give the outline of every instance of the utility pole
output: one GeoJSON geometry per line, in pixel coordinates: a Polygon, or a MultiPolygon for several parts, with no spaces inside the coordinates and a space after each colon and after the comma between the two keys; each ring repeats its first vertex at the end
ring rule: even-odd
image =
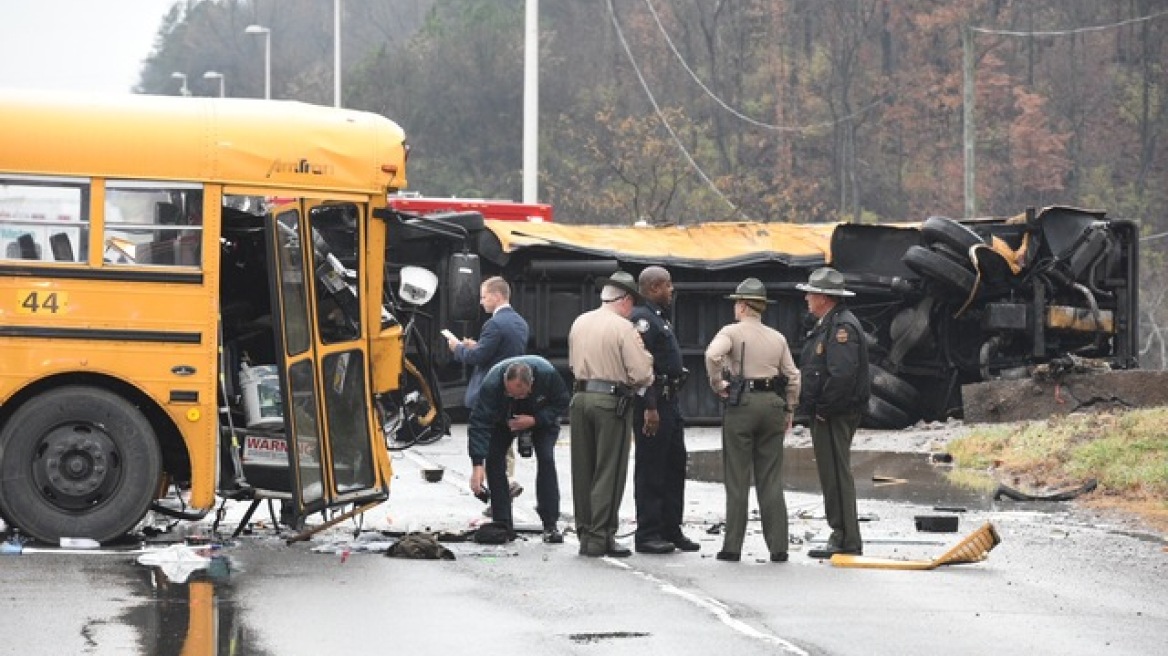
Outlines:
{"type": "Polygon", "coordinates": [[[976,210],[975,172],[975,160],[974,89],[974,67],[973,34],[972,29],[967,25],[962,27],[963,63],[963,143],[964,165],[964,202],[965,218],[974,218],[976,210]]]}
{"type": "Polygon", "coordinates": [[[539,88],[538,51],[539,46],[538,29],[538,0],[526,0],[523,123],[523,160],[522,164],[523,192],[522,202],[530,204],[538,202],[538,100],[539,88]]]}
{"type": "Polygon", "coordinates": [[[341,0],[334,0],[334,106],[338,108],[342,106],[341,97],[341,18],[341,0]]]}

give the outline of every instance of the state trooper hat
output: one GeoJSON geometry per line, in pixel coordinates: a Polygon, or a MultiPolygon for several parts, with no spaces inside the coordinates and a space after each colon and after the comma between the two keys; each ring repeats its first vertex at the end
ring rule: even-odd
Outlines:
{"type": "Polygon", "coordinates": [[[632,275],[626,272],[618,270],[609,277],[598,279],[596,285],[600,289],[606,286],[613,286],[621,289],[632,295],[635,300],[639,300],[641,297],[636,283],[632,275]]]}
{"type": "Polygon", "coordinates": [[[845,289],[843,275],[831,267],[821,267],[812,272],[806,285],[802,283],[795,285],[798,290],[811,293],[833,296],[848,297],[855,296],[854,292],[845,289]]]}
{"type": "Polygon", "coordinates": [[[728,299],[761,302],[769,304],[775,303],[775,301],[767,299],[767,294],[764,284],[756,278],[752,277],[746,279],[739,285],[734,293],[725,297],[728,299]]]}

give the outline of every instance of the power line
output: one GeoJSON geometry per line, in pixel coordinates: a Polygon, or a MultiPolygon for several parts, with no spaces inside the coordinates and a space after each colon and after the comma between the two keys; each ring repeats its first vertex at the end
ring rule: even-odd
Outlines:
{"type": "Polygon", "coordinates": [[[997,30],[988,28],[970,27],[972,31],[985,34],[1009,36],[1060,36],[1107,30],[1153,19],[1168,15],[1168,10],[1158,13],[1126,20],[1110,24],[1055,31],[1023,31],[997,30]]]}
{"type": "Polygon", "coordinates": [[[718,197],[737,213],[741,215],[739,208],[726,197],[706,174],[693,158],[671,126],[660,108],[640,69],[637,64],[617,19],[612,0],[606,0],[607,7],[619,40],[633,69],[657,116],[676,145],[692,168],[696,171],[699,176],[715,193],[718,197]]]}
{"type": "Polygon", "coordinates": [[[694,82],[717,104],[732,115],[750,124],[763,129],[782,132],[807,132],[848,122],[882,103],[884,99],[878,99],[850,114],[837,120],[821,122],[805,126],[781,126],[763,122],[746,115],[730,106],[707,86],[690,67],[683,56],[676,47],[652,4],[651,0],[645,0],[646,5],[669,48],[675,57],[694,82]]]}

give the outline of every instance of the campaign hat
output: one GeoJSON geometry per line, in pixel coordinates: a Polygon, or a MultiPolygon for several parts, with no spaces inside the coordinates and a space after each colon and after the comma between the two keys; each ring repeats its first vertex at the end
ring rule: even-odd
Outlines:
{"type": "Polygon", "coordinates": [[[603,289],[606,286],[613,286],[621,289],[632,295],[635,300],[639,300],[641,297],[636,282],[631,274],[619,270],[607,277],[598,279],[596,284],[599,289],[603,289]]]}
{"type": "Polygon", "coordinates": [[[737,300],[752,301],[773,304],[775,301],[767,299],[767,293],[764,285],[758,278],[750,277],[741,282],[736,289],[735,293],[728,295],[726,299],[737,300]]]}
{"type": "Polygon", "coordinates": [[[832,267],[821,267],[812,272],[807,283],[796,284],[797,289],[805,292],[831,296],[850,297],[856,295],[851,291],[845,289],[843,275],[832,267]]]}

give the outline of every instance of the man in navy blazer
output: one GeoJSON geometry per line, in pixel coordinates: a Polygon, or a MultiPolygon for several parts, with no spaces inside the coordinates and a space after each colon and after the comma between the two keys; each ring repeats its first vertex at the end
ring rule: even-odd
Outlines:
{"type": "MultiPolygon", "coordinates": [[[[529,331],[528,323],[510,305],[511,288],[507,281],[497,275],[483,281],[480,288],[480,305],[491,316],[484,324],[478,341],[468,338],[461,340],[447,339],[455,361],[474,367],[465,392],[464,404],[469,413],[474,408],[485,376],[494,365],[503,360],[525,354],[529,331]]],[[[507,456],[507,478],[514,479],[514,454],[512,449],[507,456]]],[[[512,497],[517,497],[524,489],[512,479],[508,488],[512,497]]]]}
{"type": "Polygon", "coordinates": [[[466,389],[464,404],[468,410],[473,408],[486,373],[496,364],[505,359],[525,354],[529,331],[528,323],[509,304],[511,292],[510,285],[502,277],[494,276],[483,281],[480,290],[480,303],[484,310],[493,316],[484,323],[479,340],[464,338],[461,342],[456,339],[448,339],[448,345],[455,361],[474,367],[466,389]]]}

